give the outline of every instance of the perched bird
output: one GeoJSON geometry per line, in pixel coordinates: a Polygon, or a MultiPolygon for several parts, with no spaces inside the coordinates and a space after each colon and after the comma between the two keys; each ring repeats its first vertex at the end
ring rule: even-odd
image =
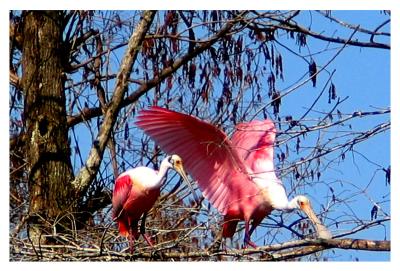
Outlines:
{"type": "Polygon", "coordinates": [[[154,106],[147,110],[142,110],[137,117],[136,124],[160,146],[166,152],[179,154],[185,161],[185,167],[190,174],[198,183],[199,187],[203,194],[224,217],[222,236],[230,239],[234,234],[239,220],[245,220],[245,231],[244,244],[254,246],[256,245],[249,239],[253,231],[272,210],[291,211],[298,209],[302,210],[312,222],[317,232],[318,237],[328,239],[332,237],[331,233],[321,222],[315,214],[307,197],[302,195],[295,197],[289,201],[282,183],[275,173],[273,161],[273,148],[276,131],[274,124],[271,120],[257,121],[238,124],[231,140],[224,132],[212,125],[192,116],[154,106]]]}
{"type": "Polygon", "coordinates": [[[114,221],[118,222],[119,234],[128,238],[130,243],[131,250],[133,250],[133,243],[142,234],[147,243],[152,247],[152,242],[145,233],[144,228],[144,221],[148,212],[153,206],[160,194],[160,188],[164,182],[166,173],[171,168],[178,172],[183,179],[187,184],[193,194],[195,195],[194,191],[190,183],[184,170],[182,160],[178,155],[174,154],[163,159],[158,171],[142,166],[128,170],[120,175],[116,180],[112,199],[113,215],[114,221]],[[138,232],[138,222],[142,216],[141,232],[138,232]]]}

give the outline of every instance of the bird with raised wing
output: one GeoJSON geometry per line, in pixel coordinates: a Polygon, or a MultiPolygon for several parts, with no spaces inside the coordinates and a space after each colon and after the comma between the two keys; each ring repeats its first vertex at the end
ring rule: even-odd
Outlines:
{"type": "Polygon", "coordinates": [[[222,131],[213,125],[192,116],[155,106],[146,110],[142,110],[137,117],[136,124],[160,146],[166,153],[178,153],[185,161],[185,168],[197,183],[205,198],[224,216],[222,236],[230,239],[234,234],[239,221],[244,220],[245,228],[244,245],[257,246],[249,239],[255,229],[272,210],[291,211],[298,209],[303,211],[313,223],[319,238],[328,239],[332,237],[331,233],[321,222],[314,212],[308,198],[300,194],[289,201],[282,182],[276,177],[273,161],[273,148],[276,132],[274,124],[271,120],[255,121],[238,124],[236,130],[231,139],[222,131]]]}
{"type": "Polygon", "coordinates": [[[131,250],[132,252],[134,242],[142,234],[149,246],[152,246],[152,242],[146,234],[144,229],[144,224],[147,213],[154,205],[160,194],[160,188],[165,181],[165,175],[169,169],[174,169],[184,180],[197,200],[197,198],[184,170],[182,160],[178,155],[174,154],[163,159],[161,163],[158,171],[142,166],[127,170],[116,179],[112,200],[113,219],[118,223],[119,234],[123,236],[128,237],[131,250]],[[142,216],[142,222],[140,232],[138,230],[138,222],[142,216]]]}

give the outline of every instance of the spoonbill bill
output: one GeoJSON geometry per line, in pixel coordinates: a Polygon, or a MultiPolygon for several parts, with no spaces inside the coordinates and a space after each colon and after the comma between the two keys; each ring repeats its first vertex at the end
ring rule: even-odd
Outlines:
{"type": "Polygon", "coordinates": [[[142,166],[130,169],[123,173],[116,179],[112,200],[113,218],[118,224],[119,234],[123,236],[128,237],[131,250],[133,250],[133,243],[142,234],[149,247],[153,244],[144,231],[144,224],[147,213],[153,206],[160,194],[160,188],[164,182],[167,171],[172,168],[181,176],[186,183],[197,200],[193,189],[184,170],[182,158],[175,154],[170,156],[165,157],[162,161],[158,171],[142,166]],[[143,215],[140,233],[138,231],[138,222],[143,215]]]}
{"type": "Polygon", "coordinates": [[[187,172],[196,180],[204,196],[224,217],[222,237],[232,238],[235,232],[239,221],[244,220],[245,228],[244,245],[257,246],[249,239],[255,229],[273,209],[288,212],[298,209],[304,212],[312,222],[319,238],[330,239],[332,236],[330,232],[321,222],[314,212],[309,199],[302,195],[296,196],[289,201],[282,182],[276,177],[273,161],[273,148],[276,132],[274,124],[271,120],[256,120],[251,122],[238,124],[236,130],[231,139],[222,131],[215,126],[192,116],[154,106],[146,110],[142,110],[137,117],[136,124],[160,146],[166,153],[176,153],[184,159],[187,172]]]}

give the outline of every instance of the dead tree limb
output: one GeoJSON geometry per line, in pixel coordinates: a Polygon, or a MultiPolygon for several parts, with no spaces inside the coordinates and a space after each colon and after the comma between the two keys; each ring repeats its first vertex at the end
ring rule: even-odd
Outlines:
{"type": "Polygon", "coordinates": [[[141,19],[135,31],[131,37],[119,71],[113,96],[105,111],[104,120],[102,124],[98,135],[91,149],[89,156],[85,165],[80,171],[73,182],[75,188],[79,194],[84,193],[87,189],[97,173],[99,167],[108,141],[119,111],[124,96],[127,90],[132,67],[137,57],[140,46],[142,43],[147,32],[150,28],[151,24],[156,13],[155,11],[144,11],[141,19]]]}

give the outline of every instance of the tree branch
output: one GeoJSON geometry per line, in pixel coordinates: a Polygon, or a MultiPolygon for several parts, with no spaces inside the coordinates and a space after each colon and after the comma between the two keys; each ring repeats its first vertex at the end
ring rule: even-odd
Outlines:
{"type": "Polygon", "coordinates": [[[128,82],[132,69],[133,64],[137,57],[140,46],[142,43],[146,34],[150,27],[156,12],[154,11],[144,11],[141,20],[129,41],[127,50],[123,59],[120,71],[117,77],[114,93],[105,113],[104,120],[100,128],[100,131],[92,147],[85,166],[80,171],[73,182],[73,184],[78,194],[84,193],[87,189],[97,173],[99,167],[108,141],[115,122],[119,112],[123,98],[127,90],[128,82]]]}
{"type": "MultiPolygon", "coordinates": [[[[258,22],[253,21],[250,23],[247,22],[246,27],[253,30],[270,32],[271,30],[280,29],[302,33],[320,40],[341,44],[346,44],[354,46],[363,47],[377,48],[384,49],[390,49],[390,44],[374,42],[371,38],[369,42],[358,41],[357,39],[352,40],[348,40],[343,38],[337,37],[331,37],[320,34],[312,31],[306,27],[303,27],[295,22],[293,23],[289,20],[293,17],[291,17],[284,19],[275,16],[271,16],[270,19],[279,23],[280,24],[272,25],[272,24],[266,27],[257,23],[258,22]]],[[[371,31],[364,29],[360,29],[360,26],[351,25],[340,22],[341,25],[350,29],[369,34],[373,36],[379,34],[379,35],[390,36],[390,33],[376,33],[377,30],[371,31]]],[[[338,20],[330,17],[326,17],[337,22],[339,22],[338,20]]],[[[382,25],[389,23],[386,20],[382,25]]],[[[295,11],[294,16],[298,15],[295,11]]],[[[261,14],[255,13],[259,16],[261,14]]]]}
{"type": "MultiPolygon", "coordinates": [[[[192,52],[187,54],[182,57],[175,60],[172,64],[161,71],[159,75],[147,81],[140,85],[138,89],[131,94],[121,103],[121,107],[124,107],[136,101],[144,94],[172,74],[182,66],[203,52],[208,49],[214,44],[222,37],[226,35],[237,23],[241,21],[246,12],[243,12],[233,19],[227,22],[225,26],[217,33],[207,41],[203,42],[198,42],[200,45],[194,48],[192,52]]],[[[79,123],[101,115],[101,107],[96,107],[94,108],[85,108],[81,113],[67,118],[68,124],[70,127],[75,125],[79,123]]]]}
{"type": "MultiPolygon", "coordinates": [[[[163,252],[163,248],[156,250],[152,249],[148,250],[138,250],[132,254],[124,252],[120,252],[112,250],[104,250],[101,256],[99,253],[100,248],[96,247],[87,247],[87,244],[81,246],[75,243],[70,245],[66,244],[58,247],[54,245],[42,245],[40,249],[43,260],[56,260],[65,259],[65,257],[79,261],[86,260],[134,260],[138,259],[159,260],[182,260],[186,261],[191,260],[195,260],[199,261],[204,260],[230,260],[234,259],[243,260],[268,261],[281,261],[301,257],[321,251],[331,249],[346,249],[370,251],[378,251],[382,252],[391,250],[391,242],[387,241],[358,239],[331,239],[327,240],[319,239],[305,239],[270,245],[256,248],[240,249],[216,250],[212,251],[204,250],[189,252],[163,252]],[[62,249],[64,253],[53,253],[58,249],[62,249]]],[[[35,257],[34,248],[31,244],[25,243],[18,251],[20,257],[28,258],[35,257]]]]}
{"type": "MultiPolygon", "coordinates": [[[[166,253],[162,255],[162,259],[185,258],[206,258],[218,256],[222,256],[241,257],[253,255],[262,255],[267,253],[266,260],[273,260],[273,261],[299,257],[311,254],[320,251],[333,248],[344,249],[366,250],[371,251],[390,251],[390,241],[365,240],[363,239],[331,239],[327,240],[321,239],[305,239],[303,240],[290,241],[285,243],[259,247],[258,248],[238,249],[219,251],[199,251],[187,253],[166,253]],[[299,248],[301,249],[292,250],[295,248],[299,248]]],[[[153,253],[139,253],[133,256],[140,258],[151,258],[153,253]]]]}
{"type": "Polygon", "coordinates": [[[389,44],[380,43],[374,42],[364,42],[356,40],[348,40],[338,37],[330,37],[322,35],[302,27],[298,25],[292,24],[286,21],[281,21],[283,20],[275,19],[282,24],[275,27],[293,31],[294,31],[308,35],[318,39],[334,43],[345,44],[361,47],[377,48],[384,49],[389,49],[391,48],[389,44]]]}

